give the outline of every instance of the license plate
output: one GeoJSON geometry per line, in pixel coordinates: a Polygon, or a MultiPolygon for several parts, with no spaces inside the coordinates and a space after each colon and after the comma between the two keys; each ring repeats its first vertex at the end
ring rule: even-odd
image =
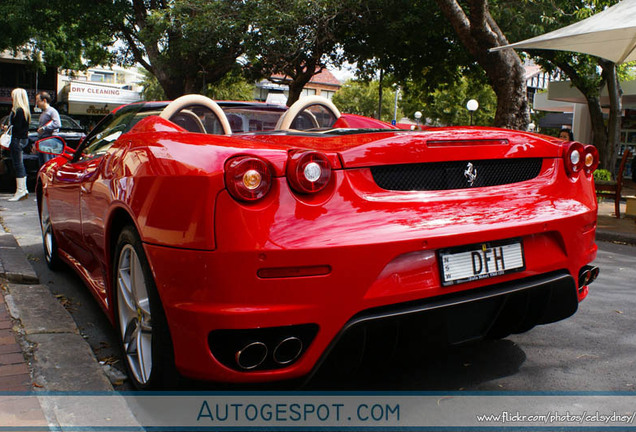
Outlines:
{"type": "Polygon", "coordinates": [[[514,239],[503,241],[485,243],[456,248],[438,250],[438,260],[440,267],[442,285],[446,286],[493,277],[513,272],[525,270],[525,263],[522,243],[520,239],[514,239]]]}

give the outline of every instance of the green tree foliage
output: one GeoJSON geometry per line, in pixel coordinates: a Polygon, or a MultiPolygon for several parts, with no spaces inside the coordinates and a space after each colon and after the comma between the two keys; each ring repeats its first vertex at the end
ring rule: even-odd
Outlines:
{"type": "Polygon", "coordinates": [[[143,74],[144,77],[141,83],[142,89],[142,98],[147,101],[158,101],[167,100],[167,98],[164,91],[156,77],[146,70],[145,70],[143,74]]]}
{"type": "Polygon", "coordinates": [[[238,59],[244,54],[243,39],[249,25],[247,18],[251,15],[250,2],[230,0],[115,0],[111,3],[124,14],[123,19],[109,20],[115,36],[124,41],[125,45],[119,51],[119,62],[139,63],[157,78],[168,98],[172,99],[186,93],[203,93],[207,91],[207,86],[219,81],[228,73],[239,68],[238,59]]]}
{"type": "Polygon", "coordinates": [[[218,82],[214,84],[209,84],[206,95],[215,100],[249,101],[254,99],[255,86],[254,83],[249,81],[239,73],[230,73],[218,82]]]}
{"type": "Polygon", "coordinates": [[[354,25],[340,27],[339,39],[348,62],[357,64],[360,76],[366,79],[376,79],[380,70],[392,77],[397,82],[415,81],[431,90],[441,83],[448,83],[460,78],[461,74],[457,64],[471,64],[472,60],[463,46],[454,41],[455,34],[438,7],[430,0],[363,0],[358,7],[359,12],[354,25]]]}
{"type": "Polygon", "coordinates": [[[344,48],[351,61],[355,61],[373,75],[377,70],[391,72],[401,83],[412,81],[431,90],[443,83],[449,85],[458,80],[461,75],[483,69],[498,98],[495,125],[525,130],[529,118],[523,67],[519,57],[512,51],[490,53],[489,48],[508,43],[489,10],[488,0],[365,0],[366,9],[360,16],[360,22],[345,33],[342,39],[344,48]]]}
{"type": "Polygon", "coordinates": [[[50,66],[79,70],[91,65],[109,63],[115,60],[110,49],[114,41],[112,34],[104,25],[94,25],[107,13],[117,17],[117,11],[109,4],[84,0],[48,0],[44,2],[37,0],[3,0],[1,11],[0,51],[6,49],[21,53],[37,63],[43,62],[50,66]]]}
{"type": "Polygon", "coordinates": [[[338,28],[350,24],[357,15],[355,8],[361,3],[357,0],[119,0],[3,0],[3,15],[7,22],[0,37],[0,48],[28,47],[34,54],[43,53],[47,64],[77,69],[92,64],[116,62],[123,65],[139,64],[156,77],[168,99],[187,93],[207,93],[210,86],[219,92],[217,84],[227,75],[237,76],[241,69],[249,70],[253,79],[282,74],[290,88],[289,104],[297,99],[306,83],[329,63],[337,62],[340,52],[336,49],[338,28]]]}
{"type": "Polygon", "coordinates": [[[249,17],[253,15],[252,2],[228,0],[4,0],[2,12],[6,11],[6,31],[0,35],[0,48],[27,49],[35,60],[41,58],[49,65],[72,69],[80,69],[94,64],[117,63],[124,65],[140,64],[156,77],[168,98],[174,98],[186,93],[206,93],[208,85],[219,81],[227,74],[242,67],[237,61],[244,53],[244,38],[249,26],[249,17]]]}
{"type": "MultiPolygon", "coordinates": [[[[371,117],[377,117],[377,113],[379,105],[378,91],[379,81],[348,80],[343,86],[333,97],[334,104],[343,112],[371,117]]],[[[395,91],[392,89],[387,89],[382,104],[382,120],[389,122],[393,119],[394,113],[394,105],[395,91]]],[[[397,119],[403,118],[403,111],[398,108],[397,119]]]]}
{"type": "MultiPolygon", "coordinates": [[[[209,84],[205,94],[209,97],[215,100],[223,100],[246,101],[253,100],[254,97],[255,85],[239,74],[235,73],[230,73],[215,84],[209,84]]],[[[167,100],[166,94],[155,76],[145,70],[142,84],[142,96],[144,100],[150,101],[167,100]]]]}
{"type": "Polygon", "coordinates": [[[472,121],[473,125],[486,126],[493,126],[497,104],[496,95],[490,86],[484,84],[484,78],[480,79],[466,76],[457,81],[446,84],[441,84],[432,92],[424,89],[415,83],[410,83],[405,90],[405,94],[402,101],[404,110],[411,119],[415,111],[421,111],[424,119],[429,119],[435,125],[470,125],[470,113],[466,107],[468,100],[473,99],[478,100],[479,108],[474,112],[472,121]]]}
{"type": "MultiPolygon", "coordinates": [[[[354,25],[340,27],[339,39],[347,61],[358,65],[360,77],[368,80],[379,79],[379,98],[384,100],[383,90],[396,82],[402,85],[409,81],[415,82],[431,91],[441,83],[450,83],[460,78],[459,64],[472,64],[473,62],[463,46],[454,41],[454,32],[439,9],[432,0],[362,0],[357,7],[358,13],[354,25]]],[[[464,68],[465,73],[471,68],[464,68]]]]}
{"type": "Polygon", "coordinates": [[[270,77],[276,74],[284,75],[284,78],[273,81],[290,86],[287,104],[290,105],[300,97],[303,88],[313,76],[323,70],[329,64],[339,64],[341,57],[338,49],[339,37],[342,28],[351,25],[352,19],[357,16],[356,7],[360,4],[353,0],[251,0],[255,12],[252,16],[247,44],[251,69],[255,72],[255,76],[270,77]]]}
{"type": "Polygon", "coordinates": [[[490,4],[488,0],[434,0],[457,34],[456,40],[460,42],[483,69],[491,85],[497,96],[497,110],[495,116],[495,126],[525,130],[529,122],[529,109],[526,92],[526,83],[523,65],[518,55],[512,50],[505,50],[491,53],[490,48],[507,44],[507,40],[494,15],[490,13],[490,4]]]}

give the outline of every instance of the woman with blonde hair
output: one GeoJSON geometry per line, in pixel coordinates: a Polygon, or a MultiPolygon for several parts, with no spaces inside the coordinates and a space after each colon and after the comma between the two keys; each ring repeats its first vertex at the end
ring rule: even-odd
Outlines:
{"type": "Polygon", "coordinates": [[[31,115],[27,94],[25,90],[21,88],[16,88],[11,93],[13,104],[12,110],[10,116],[9,124],[13,127],[10,147],[10,151],[14,168],[16,175],[16,191],[13,197],[8,199],[10,201],[16,201],[24,199],[28,197],[28,192],[26,184],[26,173],[23,161],[23,150],[28,144],[28,132],[31,115]]]}

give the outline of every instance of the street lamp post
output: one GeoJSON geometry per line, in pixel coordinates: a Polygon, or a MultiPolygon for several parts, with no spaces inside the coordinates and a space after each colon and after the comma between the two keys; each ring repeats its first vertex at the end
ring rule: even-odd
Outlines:
{"type": "Polygon", "coordinates": [[[416,120],[416,130],[421,130],[420,123],[421,117],[422,119],[422,114],[420,111],[416,111],[414,114],[414,116],[416,120]]]}
{"type": "Polygon", "coordinates": [[[395,126],[397,123],[397,115],[398,103],[398,99],[400,91],[400,87],[399,86],[395,86],[395,92],[394,111],[394,115],[392,124],[395,126]]]}
{"type": "Polygon", "coordinates": [[[478,101],[474,99],[472,99],[467,102],[466,107],[468,110],[470,114],[470,124],[472,127],[473,123],[473,113],[478,109],[479,105],[478,101]]]}

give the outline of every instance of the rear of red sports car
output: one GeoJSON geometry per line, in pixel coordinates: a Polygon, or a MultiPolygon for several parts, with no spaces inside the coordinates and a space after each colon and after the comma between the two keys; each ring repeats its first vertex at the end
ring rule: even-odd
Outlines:
{"type": "Polygon", "coordinates": [[[566,318],[575,312],[597,270],[589,266],[596,256],[595,234],[597,205],[591,174],[599,160],[593,148],[521,132],[469,128],[438,129],[417,133],[394,131],[266,134],[231,137],[234,154],[223,160],[223,188],[212,198],[214,249],[163,247],[148,241],[144,244],[170,328],[177,367],[184,375],[218,381],[257,382],[296,378],[309,375],[318,368],[340,341],[352,341],[367,326],[421,326],[421,333],[431,332],[451,343],[507,335],[566,318]]]}

